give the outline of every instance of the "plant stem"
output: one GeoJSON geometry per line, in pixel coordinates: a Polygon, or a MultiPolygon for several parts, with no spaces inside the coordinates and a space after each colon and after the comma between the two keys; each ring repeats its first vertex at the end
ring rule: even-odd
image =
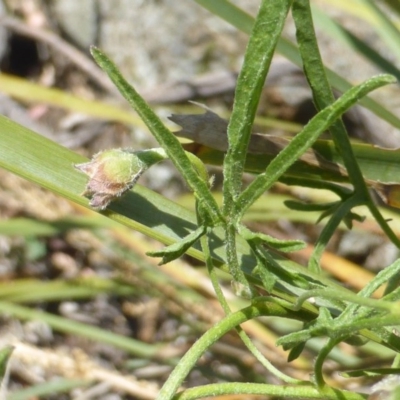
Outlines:
{"type": "Polygon", "coordinates": [[[252,395],[257,395],[270,396],[282,398],[301,399],[299,400],[309,399],[332,400],[363,400],[367,399],[368,395],[361,394],[338,389],[326,388],[321,392],[316,388],[309,386],[282,386],[267,384],[243,383],[236,382],[232,383],[225,383],[204,385],[196,388],[188,389],[174,396],[173,400],[195,400],[201,398],[228,395],[237,395],[241,394],[252,395]]]}
{"type": "MultiPolygon", "coordinates": [[[[292,11],[296,27],[296,34],[300,52],[302,57],[305,73],[313,92],[314,99],[317,109],[321,110],[332,104],[335,100],[321,58],[315,33],[309,0],[295,0],[293,4],[292,11]]],[[[341,154],[343,161],[355,190],[363,199],[363,203],[367,205],[373,215],[381,227],[396,246],[400,248],[400,239],[395,235],[381,215],[371,198],[363,176],[354,155],[348,135],[342,121],[338,121],[329,128],[336,146],[341,154]]]]}
{"type": "Polygon", "coordinates": [[[318,238],[318,239],[308,263],[308,268],[315,273],[321,273],[320,260],[325,249],[329,241],[338,227],[341,222],[351,210],[354,207],[360,204],[360,199],[354,194],[343,202],[340,202],[339,205],[330,218],[328,222],[324,227],[318,238]]]}
{"type": "Polygon", "coordinates": [[[336,340],[332,339],[329,339],[325,346],[322,347],[319,352],[315,362],[314,369],[314,376],[315,382],[318,388],[321,389],[325,386],[325,382],[323,376],[322,367],[323,369],[323,364],[325,360],[331,351],[343,338],[341,338],[336,340]]]}
{"type": "Polygon", "coordinates": [[[281,34],[292,0],[263,0],[253,27],[245,55],[244,61],[237,82],[233,109],[228,128],[228,138],[229,146],[224,163],[224,203],[223,207],[224,215],[233,222],[236,218],[235,201],[241,190],[245,161],[253,124],[259,100],[277,43],[281,34]]]}
{"type": "Polygon", "coordinates": [[[178,139],[167,129],[158,117],[139,94],[125,79],[117,68],[106,55],[102,53],[99,49],[92,47],[91,52],[95,60],[98,64],[109,76],[124,97],[139,115],[150,131],[166,152],[168,156],[185,179],[189,186],[194,192],[204,208],[209,214],[211,219],[217,224],[223,220],[220,210],[208,187],[208,182],[202,179],[189,159],[178,139]]]}
{"type": "MultiPolygon", "coordinates": [[[[283,373],[280,370],[270,363],[253,343],[244,330],[238,325],[236,329],[240,338],[248,349],[254,356],[266,369],[268,371],[284,382],[292,384],[298,384],[302,382],[283,373]]],[[[208,243],[207,235],[206,235],[201,238],[202,248],[204,253],[207,267],[211,280],[219,302],[221,305],[226,315],[232,314],[228,303],[219,284],[215,269],[213,265],[208,243]]]]}
{"type": "Polygon", "coordinates": [[[177,366],[172,372],[159,393],[156,400],[170,400],[174,395],[190,371],[198,360],[208,348],[229,331],[235,327],[248,320],[256,318],[260,316],[275,316],[287,318],[297,319],[301,320],[304,316],[302,312],[294,312],[272,302],[260,302],[255,304],[227,316],[207,331],[190,349],[182,358],[177,366]]]}

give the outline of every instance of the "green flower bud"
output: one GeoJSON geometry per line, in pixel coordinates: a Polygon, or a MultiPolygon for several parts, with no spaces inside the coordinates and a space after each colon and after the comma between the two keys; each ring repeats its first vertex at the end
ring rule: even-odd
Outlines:
{"type": "Polygon", "coordinates": [[[115,198],[120,196],[133,187],[142,174],[149,166],[141,160],[133,150],[129,149],[112,149],[96,153],[89,162],[75,165],[75,168],[88,175],[89,179],[83,195],[91,197],[90,204],[91,207],[102,210],[106,208],[115,198]]]}

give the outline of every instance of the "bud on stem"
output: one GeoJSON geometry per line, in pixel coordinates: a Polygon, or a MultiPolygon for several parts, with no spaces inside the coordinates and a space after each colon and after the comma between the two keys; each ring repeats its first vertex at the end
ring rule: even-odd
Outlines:
{"type": "Polygon", "coordinates": [[[135,152],[131,149],[113,149],[100,152],[93,156],[90,162],[75,165],[76,168],[90,177],[84,192],[82,194],[91,198],[89,205],[96,209],[103,210],[115,199],[123,194],[133,187],[142,174],[153,164],[166,158],[165,152],[161,149],[153,149],[135,152]]]}

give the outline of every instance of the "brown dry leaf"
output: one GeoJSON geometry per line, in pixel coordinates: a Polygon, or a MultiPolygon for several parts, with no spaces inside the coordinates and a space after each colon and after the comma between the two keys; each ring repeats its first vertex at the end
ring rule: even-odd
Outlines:
{"type": "Polygon", "coordinates": [[[398,184],[377,184],[379,185],[375,188],[383,201],[388,205],[395,208],[400,208],[400,185],[398,184]]]}
{"type": "MultiPolygon", "coordinates": [[[[228,122],[224,119],[220,118],[217,114],[206,108],[205,114],[189,114],[185,115],[175,114],[171,115],[169,119],[182,127],[181,130],[174,132],[177,136],[189,139],[200,144],[223,152],[227,152],[228,146],[227,132],[228,122]]],[[[255,133],[251,135],[248,152],[252,154],[263,154],[276,155],[289,144],[290,139],[277,136],[255,133]]],[[[310,165],[339,172],[343,175],[347,176],[346,170],[338,164],[327,160],[313,149],[308,149],[300,158],[300,160],[310,165]]]]}
{"type": "MultiPolygon", "coordinates": [[[[172,114],[169,119],[183,128],[174,132],[175,135],[191,140],[196,143],[222,152],[226,152],[228,148],[228,142],[227,133],[228,121],[219,117],[218,115],[199,103],[198,105],[207,110],[202,114],[189,114],[185,115],[177,114],[172,114]]],[[[291,139],[282,137],[263,134],[255,133],[251,135],[247,153],[254,154],[266,154],[274,156],[287,146],[291,139]]],[[[339,164],[329,161],[316,151],[311,148],[304,153],[299,159],[308,165],[335,172],[342,176],[348,176],[346,169],[339,164]]],[[[365,179],[366,183],[378,192],[384,202],[393,207],[400,208],[400,185],[396,184],[378,182],[370,179],[365,179]]],[[[196,149],[196,155],[200,149],[196,149]]]]}

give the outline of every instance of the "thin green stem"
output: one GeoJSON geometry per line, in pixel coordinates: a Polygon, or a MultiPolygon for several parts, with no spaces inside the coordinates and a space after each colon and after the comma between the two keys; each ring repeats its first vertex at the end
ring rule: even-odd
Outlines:
{"type": "Polygon", "coordinates": [[[361,297],[357,295],[350,292],[346,294],[344,293],[338,293],[333,289],[314,289],[316,290],[311,290],[299,296],[296,302],[293,306],[293,309],[297,310],[301,308],[302,304],[308,299],[314,297],[329,298],[342,301],[346,301],[374,309],[379,309],[391,312],[393,309],[393,304],[389,302],[361,297]]]}
{"type": "MultiPolygon", "coordinates": [[[[311,88],[312,88],[314,100],[318,109],[321,110],[333,103],[335,99],[324,68],[320,54],[317,40],[313,25],[312,13],[309,0],[295,0],[293,4],[292,11],[296,27],[296,32],[299,49],[303,62],[305,72],[311,88]]],[[[396,246],[400,247],[400,241],[383,218],[371,198],[360,169],[353,152],[349,138],[343,123],[338,120],[330,129],[331,134],[336,146],[340,152],[352,183],[355,189],[356,193],[364,199],[363,201],[368,207],[381,227],[396,246]]]]}
{"type": "Polygon", "coordinates": [[[208,241],[208,233],[201,238],[201,245],[204,256],[207,269],[216,295],[218,300],[226,315],[231,314],[231,310],[227,302],[219,282],[211,255],[210,249],[208,241]]]}
{"type": "MultiPolygon", "coordinates": [[[[268,371],[284,382],[291,384],[298,384],[303,382],[293,378],[283,373],[277,368],[270,363],[253,343],[246,333],[239,325],[236,329],[240,338],[249,350],[255,357],[266,369],[268,371]]],[[[201,243],[207,267],[215,292],[220,303],[226,315],[232,314],[228,303],[219,284],[217,276],[214,268],[208,243],[208,239],[206,235],[201,238],[201,243]]]]}
{"type": "MultiPolygon", "coordinates": [[[[303,62],[305,73],[310,86],[312,88],[314,100],[318,110],[321,110],[331,105],[335,100],[334,96],[323,65],[314,28],[311,9],[309,0],[295,0],[293,4],[292,11],[296,27],[296,34],[300,52],[303,62]]],[[[342,121],[338,121],[330,127],[330,131],[335,144],[339,150],[351,180],[356,190],[365,194],[367,190],[363,177],[353,154],[349,138],[342,121]]]]}
{"type": "Polygon", "coordinates": [[[260,384],[235,382],[233,383],[225,383],[204,385],[199,387],[188,389],[174,396],[173,400],[194,400],[204,398],[210,398],[215,396],[232,395],[259,395],[273,397],[296,399],[345,400],[363,400],[367,399],[368,395],[351,392],[345,390],[333,389],[328,387],[321,391],[314,387],[310,386],[296,386],[292,387],[267,384],[260,384]]]}
{"type": "Polygon", "coordinates": [[[121,93],[138,114],[156,139],[165,150],[168,156],[185,179],[189,186],[194,192],[204,208],[209,214],[211,219],[217,224],[223,220],[220,210],[208,187],[208,183],[201,178],[176,137],[167,129],[158,117],[138,93],[125,79],[117,68],[106,55],[98,49],[92,46],[91,50],[93,57],[100,67],[105,71],[121,93]]]}
{"type": "MultiPolygon", "coordinates": [[[[238,213],[242,216],[247,209],[268,189],[278,180],[291,165],[307,151],[317,139],[320,134],[328,129],[339,117],[359,100],[370,92],[384,85],[395,82],[394,76],[386,75],[380,75],[372,78],[357,86],[353,87],[332,104],[321,111],[314,117],[309,122],[300,133],[296,135],[284,149],[273,159],[264,172],[258,175],[254,180],[242,193],[237,200],[236,205],[238,213]]],[[[364,183],[365,191],[361,192],[366,197],[362,197],[368,202],[369,196],[364,183]]]]}
{"type": "Polygon", "coordinates": [[[358,332],[364,329],[370,329],[375,326],[380,328],[388,326],[394,326],[398,325],[399,321],[399,312],[394,313],[392,308],[392,313],[389,315],[373,317],[367,317],[359,320],[355,320],[346,324],[341,324],[335,329],[335,333],[338,336],[347,336],[358,332]]]}
{"type": "Polygon", "coordinates": [[[249,283],[240,267],[238,260],[236,244],[236,230],[234,225],[230,224],[226,224],[225,228],[226,238],[226,242],[225,247],[226,251],[227,263],[229,271],[232,276],[233,280],[232,284],[236,294],[244,297],[251,298],[252,296],[252,290],[249,283]]]}
{"type": "Polygon", "coordinates": [[[256,318],[264,315],[295,319],[301,319],[305,317],[302,312],[295,312],[288,310],[277,304],[272,302],[262,302],[248,307],[231,314],[227,316],[207,331],[191,348],[182,358],[177,366],[172,372],[159,393],[156,400],[170,400],[174,395],[190,371],[198,360],[208,348],[233,328],[248,320],[256,318]]]}
{"type": "Polygon", "coordinates": [[[236,327],[237,331],[241,339],[247,348],[264,367],[266,370],[275,376],[283,382],[290,384],[300,384],[304,383],[304,381],[290,377],[282,372],[277,368],[267,359],[265,357],[260,351],[254,344],[246,333],[242,329],[241,327],[236,327]]]}
{"type": "Polygon", "coordinates": [[[331,351],[343,338],[338,339],[334,340],[332,339],[328,340],[327,344],[321,348],[316,359],[314,367],[314,376],[315,382],[318,388],[321,389],[325,386],[325,383],[322,370],[323,368],[323,364],[325,360],[331,351]]]}
{"type": "Polygon", "coordinates": [[[325,249],[329,241],[338,227],[341,222],[348,214],[352,208],[360,204],[360,200],[357,195],[353,195],[344,202],[340,203],[338,207],[330,218],[328,222],[324,227],[321,233],[315,246],[309,261],[308,268],[315,273],[321,273],[320,260],[325,249]]]}
{"type": "Polygon", "coordinates": [[[390,227],[388,223],[382,215],[381,213],[369,195],[368,202],[367,200],[366,205],[377,222],[381,228],[392,242],[394,244],[399,248],[400,248],[400,239],[396,234],[390,227]]]}

